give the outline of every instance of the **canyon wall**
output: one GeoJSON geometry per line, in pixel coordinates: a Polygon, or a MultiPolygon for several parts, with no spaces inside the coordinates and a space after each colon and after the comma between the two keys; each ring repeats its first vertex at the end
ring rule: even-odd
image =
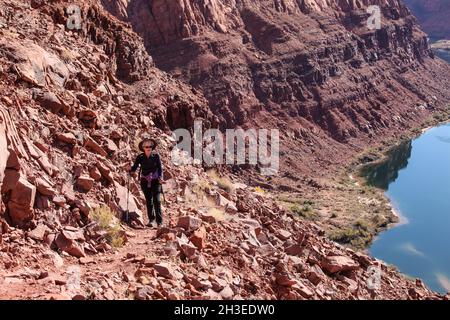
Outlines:
{"type": "Polygon", "coordinates": [[[383,140],[416,125],[428,117],[430,113],[446,106],[449,100],[449,66],[433,55],[426,38],[415,19],[402,1],[392,0],[339,1],[247,0],[226,1],[222,0],[200,0],[196,1],[164,0],[147,1],[141,0],[115,2],[104,0],[103,5],[119,18],[131,24],[134,30],[143,37],[146,47],[157,67],[199,90],[207,98],[210,108],[218,118],[220,128],[251,127],[281,128],[283,133],[282,150],[282,171],[294,173],[320,172],[346,162],[347,158],[368,144],[383,140]],[[381,29],[375,30],[368,29],[367,22],[370,15],[366,10],[371,4],[381,7],[381,29]]]}
{"type": "Polygon", "coordinates": [[[450,40],[450,1],[446,0],[405,0],[406,3],[410,8],[412,12],[419,20],[425,32],[427,32],[433,39],[446,39],[450,40]]]}

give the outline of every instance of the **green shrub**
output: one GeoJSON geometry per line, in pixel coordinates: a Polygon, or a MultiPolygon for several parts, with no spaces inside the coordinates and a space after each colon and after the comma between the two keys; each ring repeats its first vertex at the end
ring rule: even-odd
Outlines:
{"type": "Polygon", "coordinates": [[[123,232],[119,221],[112,210],[106,206],[101,206],[91,211],[90,217],[97,222],[99,229],[106,231],[106,239],[109,244],[113,247],[122,247],[125,242],[125,236],[123,232]]]}
{"type": "Polygon", "coordinates": [[[290,211],[295,214],[296,214],[301,217],[308,220],[317,220],[318,218],[318,214],[316,213],[311,205],[305,201],[303,205],[304,206],[296,205],[291,206],[290,211]]]}
{"type": "Polygon", "coordinates": [[[381,228],[386,228],[391,221],[389,219],[382,215],[378,214],[372,218],[372,220],[376,227],[381,228]]]}
{"type": "Polygon", "coordinates": [[[369,230],[370,226],[368,222],[364,220],[360,220],[362,219],[358,220],[354,223],[354,225],[355,227],[362,230],[367,231],[369,230]]]}
{"type": "Polygon", "coordinates": [[[294,196],[290,195],[280,194],[281,195],[277,195],[277,200],[284,203],[294,204],[298,204],[302,202],[302,200],[294,196]]]}
{"type": "Polygon", "coordinates": [[[341,229],[334,231],[329,234],[329,238],[334,241],[343,244],[347,244],[352,246],[356,248],[365,248],[372,240],[372,235],[370,231],[368,231],[368,225],[367,225],[361,221],[357,222],[353,228],[349,228],[341,229]]]}
{"type": "Polygon", "coordinates": [[[347,229],[338,230],[331,233],[329,237],[334,241],[338,242],[339,243],[348,244],[359,237],[359,233],[358,230],[350,228],[345,228],[347,229]]]}

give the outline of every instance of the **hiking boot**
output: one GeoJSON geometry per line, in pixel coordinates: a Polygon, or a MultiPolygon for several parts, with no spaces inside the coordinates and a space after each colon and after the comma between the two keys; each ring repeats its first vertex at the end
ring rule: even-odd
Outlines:
{"type": "Polygon", "coordinates": [[[150,228],[153,228],[154,226],[154,221],[150,221],[149,224],[148,222],[146,226],[150,228]]]}

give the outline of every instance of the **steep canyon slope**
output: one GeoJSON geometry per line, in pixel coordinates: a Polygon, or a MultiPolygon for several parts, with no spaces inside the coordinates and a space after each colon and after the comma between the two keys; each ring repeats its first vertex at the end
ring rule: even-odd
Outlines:
{"type": "Polygon", "coordinates": [[[121,20],[129,22],[137,33],[141,35],[157,67],[197,89],[204,94],[222,129],[237,126],[275,128],[282,129],[282,159],[280,184],[294,187],[301,175],[320,175],[345,162],[358,151],[368,145],[393,136],[407,128],[416,126],[432,112],[447,106],[449,99],[449,66],[433,56],[424,34],[403,2],[398,0],[334,1],[303,1],[281,0],[245,1],[204,0],[194,1],[170,0],[131,0],[113,1],[103,0],[102,4],[121,20]],[[369,5],[379,5],[382,13],[380,30],[371,30],[366,26],[369,15],[366,10],[369,5]]]}

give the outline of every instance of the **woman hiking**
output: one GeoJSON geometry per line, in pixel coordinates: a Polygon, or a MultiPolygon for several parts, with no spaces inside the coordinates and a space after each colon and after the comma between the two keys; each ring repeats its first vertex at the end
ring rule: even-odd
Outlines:
{"type": "Polygon", "coordinates": [[[140,167],[139,175],[140,185],[145,197],[149,222],[146,226],[152,227],[155,220],[159,228],[163,222],[161,206],[161,197],[163,173],[163,169],[160,156],[156,151],[157,143],[155,139],[143,139],[139,144],[139,150],[143,152],[137,156],[132,166],[128,166],[128,170],[130,174],[135,172],[140,167]]]}

